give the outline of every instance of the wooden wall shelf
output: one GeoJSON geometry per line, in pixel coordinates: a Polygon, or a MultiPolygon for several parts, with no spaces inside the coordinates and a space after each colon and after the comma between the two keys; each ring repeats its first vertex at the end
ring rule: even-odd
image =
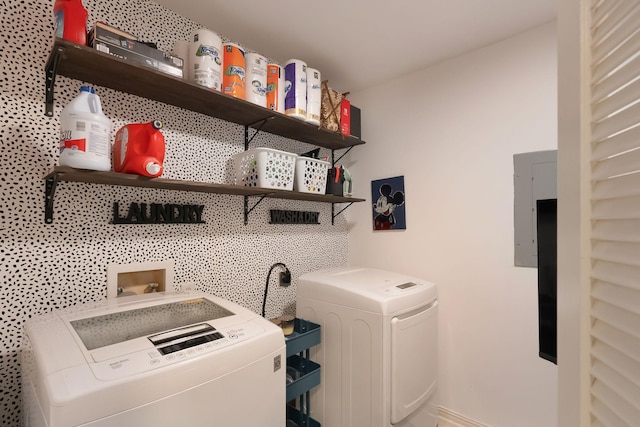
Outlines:
{"type": "Polygon", "coordinates": [[[320,194],[304,193],[291,191],[233,185],[160,178],[149,178],[138,175],[108,172],[93,171],[60,166],[56,166],[45,176],[46,184],[46,198],[45,223],[53,223],[53,205],[56,187],[58,182],[79,182],[120,186],[149,188],[231,195],[238,195],[247,197],[252,196],[267,198],[295,200],[329,203],[350,203],[366,201],[363,199],[320,194]]]}
{"type": "Polygon", "coordinates": [[[55,78],[57,74],[172,105],[238,124],[255,128],[270,133],[333,150],[351,147],[366,143],[354,137],[346,137],[338,133],[331,132],[308,123],[219,92],[212,91],[179,78],[142,66],[128,62],[86,46],[79,45],[62,39],[56,38],[46,65],[47,79],[46,90],[47,100],[46,113],[49,117],[53,114],[53,101],[55,78]]]}
{"type": "MultiPolygon", "coordinates": [[[[142,97],[245,126],[245,150],[249,142],[249,128],[293,139],[332,150],[332,160],[336,149],[347,149],[340,158],[355,146],[366,143],[358,139],[341,135],[228,95],[213,91],[151,68],[135,64],[82,45],[56,38],[46,65],[46,116],[53,116],[54,93],[56,76],[60,75],[142,97]]],[[[337,216],[354,202],[361,202],[365,199],[222,184],[156,178],[152,179],[137,175],[83,170],[66,167],[56,167],[46,175],[46,190],[45,223],[53,223],[53,206],[57,182],[80,182],[121,186],[152,188],[244,196],[244,220],[247,225],[249,213],[265,198],[271,198],[332,203],[332,225],[337,216]],[[335,213],[335,203],[347,203],[346,207],[335,213]],[[248,198],[254,196],[260,199],[250,208],[248,198]]]]}

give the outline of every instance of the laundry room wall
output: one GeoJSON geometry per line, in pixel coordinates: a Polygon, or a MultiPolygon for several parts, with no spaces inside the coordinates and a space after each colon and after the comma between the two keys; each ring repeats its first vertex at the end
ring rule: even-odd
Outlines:
{"type": "MultiPolygon", "coordinates": [[[[53,225],[44,223],[44,176],[57,163],[60,110],[77,94],[81,82],[60,76],[56,78],[54,116],[45,117],[45,65],[53,39],[53,2],[48,0],[9,0],[2,3],[0,18],[0,141],[0,320],[0,425],[15,427],[20,421],[20,353],[23,325],[26,319],[55,309],[106,298],[107,264],[174,260],[177,288],[187,285],[231,300],[260,313],[267,273],[272,264],[283,261],[292,272],[293,284],[287,288],[277,287],[278,269],[272,275],[267,306],[267,318],[294,310],[296,282],[300,274],[320,268],[346,264],[347,210],[331,226],[331,204],[266,199],[251,213],[248,226],[243,224],[243,197],[77,183],[60,183],[56,189],[53,225]],[[132,202],[197,204],[204,205],[203,224],[159,225],[110,225],[112,202],[127,205],[132,202]],[[268,225],[269,209],[319,211],[320,225],[268,225]]],[[[229,157],[244,149],[244,127],[101,87],[96,87],[104,112],[114,122],[114,132],[124,124],[161,119],[167,146],[164,178],[231,184],[229,157]]],[[[186,38],[199,26],[149,1],[83,0],[91,23],[101,20],[148,41],[156,41],[161,50],[171,51],[174,41],[186,38]]],[[[262,133],[251,144],[302,153],[316,147],[262,133]]]]}
{"type": "Polygon", "coordinates": [[[555,23],[550,23],[485,48],[477,50],[350,96],[352,103],[363,109],[363,135],[368,144],[354,156],[349,168],[354,178],[354,193],[369,200],[352,208],[349,241],[349,264],[371,266],[408,273],[435,282],[438,286],[440,301],[439,334],[439,397],[444,416],[475,421],[493,427],[551,427],[556,425],[556,366],[538,357],[537,300],[537,271],[533,268],[514,267],[513,172],[513,154],[557,148],[556,45],[555,23]],[[399,176],[405,177],[406,203],[406,231],[372,231],[372,205],[378,197],[371,195],[370,180],[399,176]]]}

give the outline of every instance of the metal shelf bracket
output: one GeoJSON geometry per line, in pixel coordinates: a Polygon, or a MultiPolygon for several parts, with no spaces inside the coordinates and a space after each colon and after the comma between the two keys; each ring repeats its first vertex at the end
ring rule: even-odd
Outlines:
{"type": "Polygon", "coordinates": [[[334,213],[335,211],[335,203],[332,203],[332,225],[334,225],[335,219],[338,216],[355,202],[349,202],[347,205],[336,213],[334,213]]]}
{"type": "Polygon", "coordinates": [[[256,122],[245,125],[245,139],[244,137],[245,145],[245,151],[249,149],[249,145],[253,140],[260,132],[262,128],[266,123],[269,120],[273,118],[273,116],[272,116],[256,121],[256,122]],[[250,128],[259,123],[261,124],[255,129],[255,133],[249,138],[249,128],[250,128]]]}
{"type": "Polygon", "coordinates": [[[57,74],[58,67],[62,59],[64,52],[64,47],[58,47],[55,52],[55,54],[52,58],[52,61],[48,65],[46,70],[45,93],[46,102],[45,109],[45,115],[49,117],[53,117],[54,91],[55,81],[57,74]]]}
{"type": "Polygon", "coordinates": [[[249,215],[264,199],[268,195],[264,194],[266,195],[261,196],[257,202],[251,207],[249,209],[249,196],[244,196],[244,225],[248,225],[248,219],[249,215]]]}
{"type": "Polygon", "coordinates": [[[335,157],[335,150],[332,150],[332,166],[335,166],[337,162],[339,162],[345,155],[349,153],[349,151],[355,146],[349,146],[346,151],[340,155],[336,160],[335,157]]]}
{"type": "Polygon", "coordinates": [[[55,192],[57,185],[59,176],[55,175],[46,179],[45,188],[45,224],[53,224],[53,208],[54,204],[55,192]]]}

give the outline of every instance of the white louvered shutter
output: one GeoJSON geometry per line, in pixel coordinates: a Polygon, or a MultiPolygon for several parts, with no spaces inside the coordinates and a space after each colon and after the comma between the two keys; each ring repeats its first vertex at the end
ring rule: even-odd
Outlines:
{"type": "Polygon", "coordinates": [[[640,427],[640,0],[591,0],[591,183],[592,187],[591,220],[591,302],[591,421],[593,426],[622,427],[640,427]]]}

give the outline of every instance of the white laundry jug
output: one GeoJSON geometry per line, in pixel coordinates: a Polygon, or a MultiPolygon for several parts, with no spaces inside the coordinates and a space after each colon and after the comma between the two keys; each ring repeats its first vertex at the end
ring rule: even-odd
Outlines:
{"type": "Polygon", "coordinates": [[[63,109],[61,114],[60,143],[60,152],[59,165],[91,170],[106,171],[111,170],[111,147],[110,138],[112,123],[102,112],[100,100],[93,87],[81,86],[79,95],[75,98],[63,109]]]}

